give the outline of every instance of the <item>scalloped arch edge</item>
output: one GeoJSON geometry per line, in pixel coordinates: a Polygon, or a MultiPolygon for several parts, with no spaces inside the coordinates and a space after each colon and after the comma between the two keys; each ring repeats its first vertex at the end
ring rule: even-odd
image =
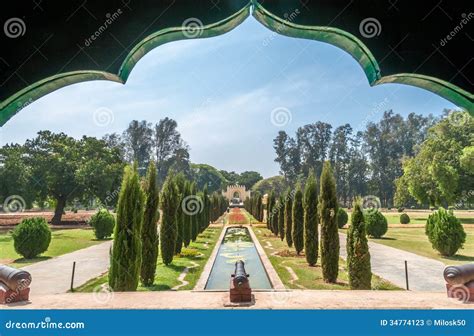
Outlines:
{"type": "Polygon", "coordinates": [[[434,77],[408,73],[396,74],[382,77],[378,62],[365,44],[355,36],[345,31],[332,27],[299,25],[278,17],[271,13],[256,1],[250,1],[248,4],[232,15],[222,20],[202,27],[198,35],[192,36],[186,33],[184,27],[175,27],[163,29],[144,38],[131,50],[122,63],[118,75],[102,71],[87,70],[70,72],[54,75],[30,85],[0,103],[0,127],[22,109],[41,97],[58,89],[76,83],[95,80],[106,80],[125,84],[133,68],[142,57],[155,48],[166,43],[180,40],[212,37],[227,33],[242,23],[249,15],[253,6],[253,17],[264,26],[278,34],[293,37],[314,40],[331,44],[349,53],[358,63],[362,68],[371,86],[389,83],[405,84],[422,88],[432,92],[444,98],[467,111],[474,117],[474,95],[452,84],[434,77]]]}

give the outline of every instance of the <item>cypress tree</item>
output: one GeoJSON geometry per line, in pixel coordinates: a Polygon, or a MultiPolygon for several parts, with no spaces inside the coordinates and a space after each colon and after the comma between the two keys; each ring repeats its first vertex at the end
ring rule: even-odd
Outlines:
{"type": "Polygon", "coordinates": [[[309,265],[312,266],[316,265],[318,254],[318,205],[318,197],[317,184],[313,172],[311,172],[307,180],[305,188],[304,197],[304,242],[306,259],[309,265]]]}
{"type": "Polygon", "coordinates": [[[111,253],[110,267],[109,272],[109,285],[115,291],[135,291],[138,285],[140,273],[142,253],[142,242],[141,238],[143,219],[143,211],[144,195],[140,187],[139,177],[137,171],[137,166],[135,163],[133,167],[127,166],[125,169],[117,207],[116,225],[114,229],[114,241],[111,253]]]}
{"type": "Polygon", "coordinates": [[[272,228],[273,228],[272,232],[273,232],[275,236],[278,236],[278,232],[279,214],[280,200],[279,197],[276,201],[275,199],[275,204],[272,210],[272,215],[273,213],[272,220],[272,228]]]}
{"type": "Polygon", "coordinates": [[[177,232],[177,225],[176,223],[177,207],[181,205],[177,203],[178,197],[178,192],[174,182],[174,177],[170,174],[166,179],[162,189],[160,200],[161,200],[162,216],[162,220],[160,228],[160,244],[161,256],[164,264],[168,265],[172,262],[175,252],[177,232]]]}
{"type": "Polygon", "coordinates": [[[338,274],[339,252],[339,238],[337,221],[338,205],[336,190],[336,184],[330,164],[328,161],[324,162],[320,180],[320,197],[319,210],[321,221],[321,259],[322,273],[324,281],[332,283],[336,282],[338,274]]]}
{"type": "Polygon", "coordinates": [[[155,276],[157,262],[159,241],[157,229],[157,223],[159,219],[159,213],[158,209],[159,203],[159,192],[156,183],[156,166],[153,160],[149,164],[144,187],[144,192],[146,197],[142,233],[142,242],[143,246],[142,251],[141,280],[144,286],[149,286],[153,284],[155,276]]]}
{"type": "Polygon", "coordinates": [[[209,200],[207,188],[207,184],[203,189],[202,194],[202,206],[201,219],[200,228],[199,232],[201,233],[208,227],[209,223],[209,200]]]}
{"type": "Polygon", "coordinates": [[[370,256],[366,234],[364,218],[360,200],[356,200],[351,217],[351,224],[348,230],[346,247],[347,249],[347,264],[350,288],[353,289],[371,289],[371,281],[372,275],[371,271],[370,256]]]}
{"type": "MultiPolygon", "coordinates": [[[[196,241],[197,236],[199,232],[200,218],[200,211],[192,211],[191,216],[191,239],[193,242],[196,241]]],[[[199,196],[197,194],[197,190],[195,182],[192,182],[191,187],[191,195],[190,202],[193,201],[197,201],[199,196]]],[[[201,206],[201,202],[198,202],[199,206],[201,206]]]]}
{"type": "Polygon", "coordinates": [[[292,223],[293,225],[292,240],[294,244],[297,255],[300,254],[304,247],[304,218],[303,197],[303,193],[299,184],[298,184],[296,188],[292,210],[292,223]]]}
{"type": "Polygon", "coordinates": [[[177,195],[176,218],[176,226],[177,230],[175,250],[175,254],[180,254],[183,245],[184,231],[184,219],[185,221],[184,215],[185,215],[182,207],[182,203],[184,199],[184,189],[186,180],[183,173],[179,173],[179,174],[175,176],[174,181],[176,187],[177,195]]]}
{"type": "MultiPolygon", "coordinates": [[[[190,243],[191,239],[192,231],[192,216],[183,211],[184,216],[183,237],[183,243],[185,247],[188,247],[190,243]]],[[[188,198],[191,194],[191,183],[188,181],[186,181],[184,190],[183,199],[184,200],[187,200],[188,198]]],[[[182,209],[183,207],[183,200],[180,205],[182,209]]]]}
{"type": "Polygon", "coordinates": [[[285,217],[284,223],[286,238],[287,245],[291,248],[293,244],[292,233],[292,208],[293,204],[291,191],[289,190],[288,189],[286,196],[285,206],[284,213],[284,219],[285,217]]]}
{"type": "Polygon", "coordinates": [[[267,198],[267,216],[266,220],[267,224],[267,228],[270,229],[273,233],[272,224],[272,212],[274,204],[274,195],[273,191],[271,191],[267,198]]]}
{"type": "Polygon", "coordinates": [[[285,200],[283,196],[281,196],[280,199],[280,203],[278,219],[278,232],[281,240],[282,242],[285,238],[285,200]]]}

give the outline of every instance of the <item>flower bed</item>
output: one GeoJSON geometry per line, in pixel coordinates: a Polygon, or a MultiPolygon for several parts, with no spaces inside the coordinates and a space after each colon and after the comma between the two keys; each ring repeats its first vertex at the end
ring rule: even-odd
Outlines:
{"type": "Polygon", "coordinates": [[[233,208],[228,215],[228,223],[231,224],[248,224],[249,220],[239,208],[233,208]]]}

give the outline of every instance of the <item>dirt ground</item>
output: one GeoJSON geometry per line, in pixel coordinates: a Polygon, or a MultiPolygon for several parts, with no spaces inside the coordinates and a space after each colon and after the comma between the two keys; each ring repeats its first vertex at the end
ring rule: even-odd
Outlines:
{"type": "MultiPolygon", "coordinates": [[[[15,226],[20,223],[22,219],[26,218],[37,217],[43,217],[49,222],[50,222],[54,214],[52,211],[47,211],[43,212],[37,211],[26,211],[19,213],[0,213],[0,227],[6,228],[15,226]]],[[[61,226],[74,226],[87,225],[87,222],[90,218],[96,211],[94,210],[89,211],[81,210],[76,213],[70,212],[66,212],[62,217],[62,222],[61,226]]]]}

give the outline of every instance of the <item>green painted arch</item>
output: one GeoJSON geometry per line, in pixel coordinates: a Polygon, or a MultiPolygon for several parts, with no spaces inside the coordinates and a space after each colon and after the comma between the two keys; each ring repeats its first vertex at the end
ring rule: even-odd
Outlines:
{"type": "Polygon", "coordinates": [[[330,27],[318,26],[310,26],[294,24],[290,20],[281,18],[271,13],[255,0],[253,15],[257,20],[269,29],[279,34],[292,37],[314,40],[331,44],[349,53],[359,64],[362,68],[371,86],[389,83],[405,84],[422,88],[432,92],[444,98],[467,111],[474,116],[474,95],[450,83],[434,77],[423,75],[407,73],[397,74],[386,76],[382,76],[377,60],[363,42],[353,35],[340,29],[330,27]]]}
{"type": "Polygon", "coordinates": [[[95,80],[107,80],[125,84],[133,68],[141,58],[154,48],[169,42],[188,39],[201,38],[206,38],[225,34],[239,25],[249,17],[253,7],[253,17],[263,25],[276,33],[282,35],[319,41],[331,44],[349,53],[361,66],[371,86],[387,83],[394,83],[405,84],[422,88],[430,91],[465,109],[474,117],[474,95],[450,83],[433,77],[416,74],[398,74],[382,77],[378,62],[363,42],[353,35],[340,29],[329,27],[298,25],[272,14],[256,1],[252,0],[247,5],[226,19],[201,27],[197,36],[190,36],[185,27],[176,27],[163,29],[144,38],[132,49],[123,62],[117,74],[100,71],[89,70],[68,72],[49,77],[26,87],[4,101],[0,103],[0,127],[22,109],[37,99],[60,88],[76,83],[95,80]]]}

